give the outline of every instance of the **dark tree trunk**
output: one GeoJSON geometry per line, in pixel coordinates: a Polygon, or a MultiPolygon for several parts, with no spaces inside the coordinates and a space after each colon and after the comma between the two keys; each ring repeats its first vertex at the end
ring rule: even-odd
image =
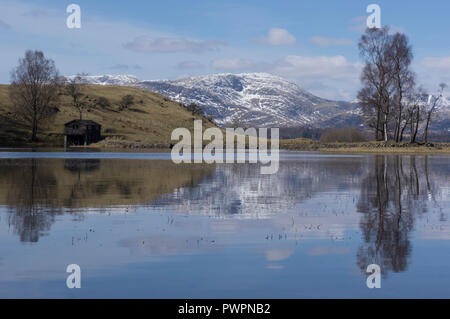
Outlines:
{"type": "Polygon", "coordinates": [[[377,111],[377,115],[376,132],[376,137],[375,135],[376,141],[378,141],[380,140],[379,134],[380,132],[380,111],[378,107],[377,111]]]}
{"type": "Polygon", "coordinates": [[[32,124],[31,141],[32,142],[38,141],[37,140],[37,122],[36,115],[33,116],[32,124]]]}
{"type": "Polygon", "coordinates": [[[428,141],[428,132],[429,124],[431,117],[431,115],[432,111],[431,111],[427,113],[426,128],[425,126],[424,137],[424,142],[427,143],[428,141]]]}
{"type": "Polygon", "coordinates": [[[419,123],[420,119],[419,108],[417,108],[416,113],[416,121],[414,133],[413,137],[413,141],[411,142],[415,142],[417,136],[419,123]]]}
{"type": "Polygon", "coordinates": [[[406,122],[408,121],[405,121],[405,125],[403,126],[401,130],[400,135],[399,141],[402,142],[403,140],[404,132],[406,128],[408,123],[406,122]]]}

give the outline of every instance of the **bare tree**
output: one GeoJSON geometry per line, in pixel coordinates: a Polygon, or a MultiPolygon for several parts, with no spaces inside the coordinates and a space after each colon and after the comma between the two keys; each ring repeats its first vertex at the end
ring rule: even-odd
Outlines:
{"type": "Polygon", "coordinates": [[[381,124],[380,126],[381,120],[381,111],[378,103],[378,99],[375,88],[372,86],[368,86],[361,89],[358,93],[358,99],[360,103],[362,110],[362,116],[365,124],[369,127],[374,129],[375,133],[375,139],[379,140],[382,135],[381,124]]]}
{"type": "Polygon", "coordinates": [[[375,130],[375,136],[377,140],[382,139],[387,140],[387,125],[390,108],[391,96],[390,88],[392,81],[392,65],[388,58],[388,50],[391,48],[392,38],[389,34],[389,29],[386,27],[380,29],[374,28],[368,28],[362,36],[358,45],[361,57],[366,61],[361,76],[361,80],[363,87],[358,96],[366,111],[373,109],[368,113],[371,118],[370,121],[374,126],[375,130]]]}
{"type": "Polygon", "coordinates": [[[362,88],[357,95],[361,103],[365,121],[367,125],[374,128],[376,139],[387,141],[390,135],[397,141],[401,139],[401,128],[405,121],[404,106],[404,98],[406,91],[414,87],[415,80],[415,76],[409,69],[413,57],[411,47],[406,36],[400,33],[390,34],[389,27],[368,29],[362,36],[358,45],[362,59],[366,62],[361,75],[362,88]]]}
{"type": "Polygon", "coordinates": [[[401,139],[401,133],[402,123],[406,122],[405,115],[405,97],[409,91],[414,91],[415,83],[415,75],[409,68],[413,57],[412,50],[407,38],[404,34],[397,33],[392,36],[392,44],[387,52],[389,55],[388,57],[392,64],[394,94],[393,101],[393,111],[394,140],[398,143],[401,139]]]}
{"type": "Polygon", "coordinates": [[[415,143],[416,141],[420,123],[423,118],[423,99],[427,94],[422,87],[416,88],[414,87],[407,91],[404,104],[405,110],[405,120],[404,125],[401,130],[401,140],[405,130],[409,125],[410,139],[410,143],[415,143]]]}
{"type": "Polygon", "coordinates": [[[54,108],[53,104],[57,102],[58,98],[58,93],[61,81],[53,60],[45,58],[43,52],[27,50],[24,58],[19,59],[19,65],[11,71],[10,97],[14,107],[14,113],[18,119],[31,128],[31,142],[37,141],[37,134],[40,124],[44,121],[50,119],[54,112],[54,108]]]}
{"type": "Polygon", "coordinates": [[[431,94],[429,97],[426,106],[426,122],[424,132],[424,142],[427,143],[428,141],[428,132],[429,126],[432,116],[432,115],[435,111],[439,102],[443,97],[443,93],[445,89],[447,86],[447,84],[443,83],[442,82],[439,86],[438,96],[434,98],[431,94]]]}
{"type": "Polygon", "coordinates": [[[73,105],[79,113],[80,119],[82,121],[82,116],[83,110],[87,107],[88,103],[86,99],[86,96],[82,93],[84,85],[86,84],[81,75],[76,76],[66,80],[65,86],[65,90],[66,94],[72,98],[73,105]]]}

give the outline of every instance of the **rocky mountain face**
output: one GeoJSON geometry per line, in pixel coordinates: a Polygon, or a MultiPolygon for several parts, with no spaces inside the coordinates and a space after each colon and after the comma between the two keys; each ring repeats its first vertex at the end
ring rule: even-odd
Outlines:
{"type": "MultiPolygon", "coordinates": [[[[301,127],[322,128],[352,126],[362,126],[361,110],[357,101],[352,102],[327,100],[314,95],[294,83],[277,76],[265,73],[243,73],[239,74],[219,74],[191,77],[175,80],[157,80],[143,81],[132,75],[118,75],[84,76],[85,81],[92,84],[132,86],[156,92],[170,99],[177,101],[186,105],[195,104],[201,107],[205,115],[213,118],[218,125],[225,126],[233,124],[238,124],[242,126],[265,127],[301,127]]],[[[450,96],[445,96],[439,103],[432,130],[446,134],[450,133],[450,96]]]]}
{"type": "Polygon", "coordinates": [[[332,101],[318,97],[304,90],[297,85],[280,77],[264,73],[244,73],[242,74],[220,74],[192,77],[170,81],[143,81],[136,85],[142,88],[157,92],[169,98],[185,104],[193,103],[199,105],[207,116],[212,116],[219,125],[228,125],[234,123],[241,123],[249,126],[264,127],[321,126],[338,117],[337,123],[344,124],[348,120],[353,120],[359,113],[358,105],[353,103],[332,101]]]}
{"type": "Polygon", "coordinates": [[[140,79],[133,75],[97,75],[93,76],[89,75],[82,75],[80,76],[74,75],[70,76],[66,76],[66,79],[70,80],[76,77],[80,77],[83,81],[89,84],[102,85],[109,85],[128,86],[132,86],[140,82],[140,79]]]}

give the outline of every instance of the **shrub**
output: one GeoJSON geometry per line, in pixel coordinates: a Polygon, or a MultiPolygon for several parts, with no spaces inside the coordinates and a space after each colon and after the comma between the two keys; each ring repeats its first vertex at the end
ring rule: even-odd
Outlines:
{"type": "Polygon", "coordinates": [[[194,103],[192,103],[185,107],[194,115],[203,115],[203,111],[201,107],[194,103]]]}
{"type": "Polygon", "coordinates": [[[337,128],[329,129],[325,130],[321,136],[320,141],[323,142],[362,142],[367,141],[362,131],[357,128],[353,127],[345,127],[343,128],[337,128]]]}
{"type": "Polygon", "coordinates": [[[107,98],[103,97],[99,97],[97,101],[97,105],[102,108],[106,108],[111,106],[110,102],[107,98]]]}
{"type": "Polygon", "coordinates": [[[130,106],[134,104],[134,97],[131,95],[127,95],[123,96],[119,104],[119,111],[121,111],[128,108],[130,106]]]}

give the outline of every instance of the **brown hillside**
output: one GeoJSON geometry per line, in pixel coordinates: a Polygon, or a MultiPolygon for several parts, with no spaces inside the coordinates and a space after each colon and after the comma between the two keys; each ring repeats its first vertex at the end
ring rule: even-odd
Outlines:
{"type": "MultiPolygon", "coordinates": [[[[198,115],[194,115],[179,103],[169,100],[158,94],[130,87],[89,85],[84,88],[83,94],[87,95],[91,110],[83,112],[83,118],[95,121],[102,125],[102,135],[108,140],[113,140],[148,143],[170,143],[171,132],[178,127],[185,127],[192,130],[194,120],[202,118],[204,128],[215,126],[212,122],[198,115]],[[119,103],[121,98],[128,94],[133,95],[135,103],[127,109],[119,111],[119,103]],[[101,96],[109,100],[110,106],[104,108],[96,104],[101,96]]],[[[15,122],[11,112],[12,106],[9,96],[9,85],[0,85],[0,146],[14,146],[25,145],[29,142],[30,130],[19,123],[15,122]]],[[[38,137],[42,145],[62,146],[64,123],[79,118],[77,110],[72,106],[70,96],[62,95],[57,106],[59,110],[56,115],[54,121],[41,128],[38,137]]]]}

